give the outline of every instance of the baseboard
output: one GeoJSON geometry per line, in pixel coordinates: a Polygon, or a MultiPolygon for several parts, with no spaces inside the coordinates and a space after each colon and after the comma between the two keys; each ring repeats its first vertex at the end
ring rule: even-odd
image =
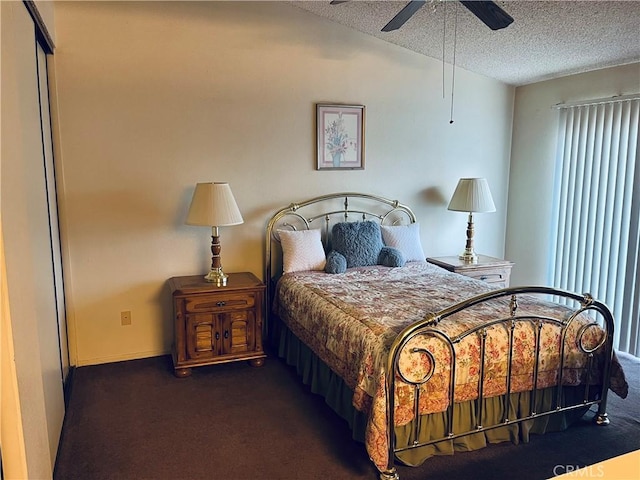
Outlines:
{"type": "Polygon", "coordinates": [[[109,363],[147,358],[168,355],[171,351],[161,350],[162,351],[154,350],[153,351],[139,352],[124,354],[102,357],[97,357],[85,359],[78,359],[77,367],[79,367],[109,363]]]}

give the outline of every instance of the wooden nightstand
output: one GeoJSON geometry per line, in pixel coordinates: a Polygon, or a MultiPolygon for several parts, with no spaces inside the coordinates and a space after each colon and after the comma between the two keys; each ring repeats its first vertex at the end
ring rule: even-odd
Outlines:
{"type": "Polygon", "coordinates": [[[484,281],[491,284],[497,288],[507,288],[509,284],[510,275],[513,263],[507,260],[482,255],[478,255],[478,259],[477,263],[466,263],[455,256],[427,258],[428,262],[444,268],[449,271],[457,273],[484,281]]]}
{"type": "Polygon", "coordinates": [[[202,275],[175,277],[168,280],[173,299],[175,333],[173,351],[174,374],[179,377],[185,377],[191,375],[191,367],[243,360],[248,360],[252,366],[263,366],[266,355],[263,350],[262,339],[263,309],[265,285],[250,272],[230,273],[226,286],[219,287],[204,280],[202,275]]]}

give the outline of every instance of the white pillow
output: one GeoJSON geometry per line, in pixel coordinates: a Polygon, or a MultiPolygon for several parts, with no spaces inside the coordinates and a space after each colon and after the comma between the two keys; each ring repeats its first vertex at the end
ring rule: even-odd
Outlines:
{"type": "Polygon", "coordinates": [[[283,254],[283,269],[284,273],[290,273],[299,271],[320,270],[324,270],[326,262],[326,258],[324,248],[321,239],[321,232],[317,229],[311,230],[301,230],[297,231],[285,230],[277,230],[280,238],[283,254]]]}
{"type": "Polygon", "coordinates": [[[407,225],[391,226],[381,226],[381,229],[384,245],[395,248],[401,251],[404,255],[407,261],[426,261],[425,256],[420,239],[420,228],[418,222],[407,225]]]}

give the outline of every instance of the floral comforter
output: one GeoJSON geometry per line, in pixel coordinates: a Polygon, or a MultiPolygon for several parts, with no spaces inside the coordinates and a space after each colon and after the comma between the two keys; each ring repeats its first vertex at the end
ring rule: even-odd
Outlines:
{"type": "MultiPolygon", "coordinates": [[[[453,304],[490,290],[491,286],[483,282],[452,273],[425,262],[410,262],[400,269],[378,266],[353,268],[341,275],[332,275],[321,272],[301,272],[285,274],[279,281],[274,302],[274,310],[294,334],[307,345],[354,391],[353,407],[370,414],[366,442],[369,454],[378,467],[386,466],[386,401],[384,389],[384,378],[387,358],[392,341],[404,327],[453,304]]],[[[407,378],[421,378],[434,366],[433,376],[422,388],[420,399],[420,414],[445,411],[449,404],[449,370],[451,361],[449,349],[436,338],[417,337],[410,346],[426,347],[433,355],[435,365],[430,365],[428,357],[417,355],[402,355],[399,366],[407,378]]],[[[490,327],[487,333],[483,396],[488,397],[506,393],[508,334],[504,327],[490,327]]],[[[480,345],[479,336],[474,334],[464,339],[456,345],[456,373],[455,402],[471,400],[478,397],[480,345]]],[[[518,323],[515,329],[510,391],[515,392],[532,390],[535,341],[533,327],[528,323],[518,323]]],[[[509,315],[509,299],[500,299],[458,313],[443,320],[437,327],[451,338],[492,319],[505,318],[509,315]]],[[[541,348],[537,389],[555,385],[558,377],[560,336],[557,328],[546,324],[541,331],[541,348]]],[[[583,322],[572,322],[566,343],[563,377],[564,385],[579,385],[585,375],[586,358],[576,346],[575,337],[583,322]]],[[[413,419],[413,387],[398,381],[396,389],[395,423],[402,426],[413,419]]],[[[518,312],[545,313],[561,321],[572,313],[565,307],[520,296],[518,312]]],[[[626,396],[626,383],[619,365],[614,365],[611,389],[622,397],[626,396]]],[[[583,344],[587,347],[598,345],[603,333],[600,329],[590,328],[584,332],[583,344]]]]}

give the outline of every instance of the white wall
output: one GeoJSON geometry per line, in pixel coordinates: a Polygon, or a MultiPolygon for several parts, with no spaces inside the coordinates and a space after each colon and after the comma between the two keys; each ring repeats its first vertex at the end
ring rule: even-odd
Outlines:
{"type": "Polygon", "coordinates": [[[517,88],[516,94],[509,190],[509,208],[507,224],[506,256],[516,263],[511,279],[512,285],[549,285],[547,273],[551,234],[551,217],[557,133],[559,112],[551,106],[561,103],[602,98],[640,92],[640,64],[632,64],[551,80],[517,88]]]}
{"type": "Polygon", "coordinates": [[[172,339],[170,302],[165,285],[170,276],[205,273],[210,264],[209,229],[183,225],[195,182],[229,181],[246,223],[221,230],[223,264],[226,271],[251,271],[262,278],[264,229],[271,213],[292,201],[341,190],[370,192],[397,199],[414,207],[422,227],[423,244],[427,255],[457,254],[464,248],[466,215],[445,210],[459,176],[485,176],[489,180],[498,212],[476,216],[476,249],[484,254],[503,255],[514,88],[459,69],[456,75],[456,123],[449,125],[449,99],[442,99],[442,63],[329,22],[283,2],[69,2],[56,5],[56,74],[61,142],[63,231],[70,257],[65,273],[71,310],[68,319],[75,334],[72,350],[76,364],[83,365],[168,353],[172,339]],[[315,171],[315,102],[362,104],[366,106],[366,168],[362,171],[315,171]],[[120,311],[132,311],[132,326],[120,326],[120,311]]]}

